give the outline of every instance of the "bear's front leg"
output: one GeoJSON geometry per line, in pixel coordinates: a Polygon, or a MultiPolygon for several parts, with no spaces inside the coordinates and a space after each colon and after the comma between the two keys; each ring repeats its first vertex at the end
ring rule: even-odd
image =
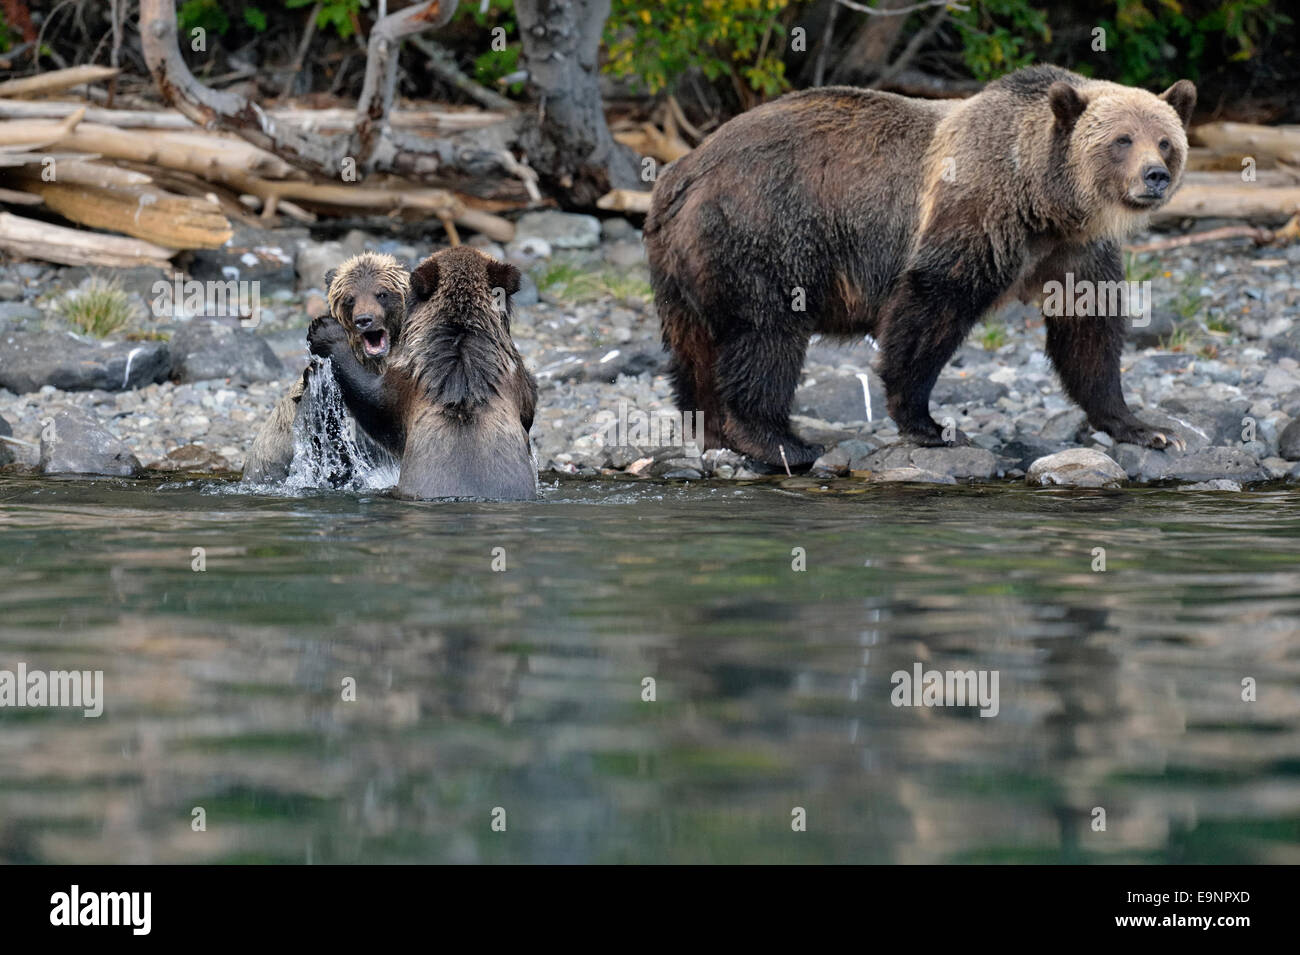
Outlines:
{"type": "Polygon", "coordinates": [[[1175,434],[1158,430],[1144,423],[1133,414],[1123,397],[1120,364],[1125,331],[1125,319],[1118,316],[1096,317],[1062,316],[1045,318],[1047,333],[1047,350],[1065,390],[1086,414],[1090,425],[1095,429],[1107,433],[1118,442],[1159,449],[1170,447],[1185,450],[1185,443],[1175,434]]]}
{"type": "MultiPolygon", "coordinates": [[[[1119,441],[1157,449],[1169,447],[1186,448],[1181,438],[1146,425],[1131,412],[1123,396],[1120,367],[1125,335],[1125,317],[1115,314],[1045,316],[1047,336],[1046,349],[1066,393],[1087,414],[1089,425],[1119,441]]],[[[1065,251],[1046,264],[1034,280],[1045,290],[1047,281],[1070,282],[1079,290],[1092,283],[1097,310],[1119,310],[1123,297],[1103,293],[1125,281],[1121,251],[1115,242],[1103,241],[1065,251]]]]}
{"type": "Polygon", "coordinates": [[[310,353],[331,359],[335,378],[348,408],[362,429],[391,453],[400,456],[404,450],[405,430],[401,415],[382,374],[373,373],[365,368],[353,353],[346,331],[333,316],[323,316],[311,322],[307,335],[310,353]]]}

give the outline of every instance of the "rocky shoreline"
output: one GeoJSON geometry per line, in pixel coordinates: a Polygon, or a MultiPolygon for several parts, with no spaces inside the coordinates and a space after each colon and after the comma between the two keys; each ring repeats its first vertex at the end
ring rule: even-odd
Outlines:
{"type": "MultiPolygon", "coordinates": [[[[814,339],[795,401],[795,429],[828,448],[812,474],[874,481],[981,482],[1009,480],[1089,486],[1171,483],[1222,491],[1300,479],[1300,247],[1258,250],[1247,243],[1215,243],[1132,259],[1129,279],[1149,281],[1155,307],[1146,326],[1132,328],[1123,361],[1125,392],[1140,418],[1180,436],[1186,450],[1154,451],[1114,442],[1088,428],[1082,414],[1062,393],[1043,351],[1044,326],[1036,308],[1009,306],[977,329],[939,380],[931,406],[937,420],[950,419],[970,443],[931,450],[898,443],[867,340],[848,345],[814,339]]],[[[159,313],[155,282],[171,278],[141,270],[115,274],[130,304],[132,321],[101,339],[74,329],[68,306],[98,281],[83,270],[27,263],[0,265],[0,438],[0,466],[48,473],[239,472],[262,419],[303,369],[308,318],[323,309],[324,270],[363,247],[391,252],[413,265],[436,247],[416,236],[395,238],[359,231],[322,241],[299,229],[268,232],[241,229],[228,248],[195,254],[186,271],[194,278],[257,280],[262,298],[255,328],[179,308],[159,313]]],[[[628,222],[549,212],[528,215],[508,248],[481,243],[488,252],[518,264],[528,274],[515,306],[513,336],[539,383],[539,408],[532,434],[541,475],[617,473],[666,480],[754,478],[737,454],[674,446],[672,436],[626,428],[674,411],[639,232],[628,222]]]]}

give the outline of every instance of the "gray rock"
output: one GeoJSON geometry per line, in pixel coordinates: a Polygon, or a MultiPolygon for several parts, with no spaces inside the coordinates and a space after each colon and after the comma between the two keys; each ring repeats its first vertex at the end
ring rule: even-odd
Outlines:
{"type": "Polygon", "coordinates": [[[601,237],[608,241],[614,241],[630,239],[639,240],[640,236],[634,225],[625,218],[611,218],[601,221],[601,237]]]}
{"type": "Polygon", "coordinates": [[[22,288],[18,283],[6,280],[0,282],[0,302],[11,302],[20,299],[22,294],[22,288]]]}
{"type": "Polygon", "coordinates": [[[1151,314],[1147,316],[1131,316],[1126,319],[1126,328],[1129,340],[1140,348],[1159,347],[1176,331],[1177,317],[1171,310],[1157,307],[1151,310],[1151,314]],[[1135,325],[1135,321],[1142,322],[1145,318],[1145,325],[1135,325]]]}
{"type": "Polygon", "coordinates": [[[926,448],[908,444],[897,444],[875,451],[863,460],[863,470],[878,472],[907,468],[914,468],[957,479],[975,479],[986,480],[995,476],[999,470],[996,456],[988,450],[974,447],[954,447],[926,448]]]}
{"type": "Polygon", "coordinates": [[[505,261],[515,265],[523,271],[527,271],[535,265],[551,258],[553,251],[550,243],[544,239],[534,236],[518,236],[505,246],[505,261]]]}
{"type": "Polygon", "coordinates": [[[628,348],[606,348],[602,347],[560,356],[536,372],[539,379],[550,377],[560,381],[602,382],[613,383],[621,375],[637,376],[645,372],[657,372],[664,366],[665,356],[660,349],[628,348]]]}
{"type": "Polygon", "coordinates": [[[1021,435],[1014,440],[1004,444],[991,446],[989,449],[1008,461],[1008,467],[1026,471],[1033,462],[1041,458],[1066,449],[1063,442],[1050,442],[1042,441],[1031,435],[1021,435]]]}
{"type": "Polygon", "coordinates": [[[58,473],[95,474],[122,477],[135,476],[141,469],[140,462],[122,442],[111,434],[87,413],[78,409],[63,409],[56,412],[42,424],[39,465],[42,472],[48,474],[58,473]]]}
{"type": "Polygon", "coordinates": [[[545,240],[554,249],[573,249],[594,248],[599,244],[601,233],[601,221],[592,216],[548,210],[546,211],[525,213],[516,223],[516,241],[525,238],[539,238],[545,240]]]}
{"type": "Polygon", "coordinates": [[[1058,443],[1076,443],[1081,436],[1080,432],[1087,426],[1086,416],[1083,411],[1075,408],[1070,408],[1055,414],[1046,421],[1039,433],[1039,438],[1045,442],[1058,443]]]}
{"type": "Polygon", "coordinates": [[[942,377],[937,381],[931,396],[932,403],[939,405],[954,405],[958,406],[975,405],[991,407],[1001,398],[1010,394],[1007,386],[984,377],[972,375],[967,378],[942,377]]]}
{"type": "MultiPolygon", "coordinates": [[[[0,467],[12,462],[15,458],[13,448],[8,442],[0,441],[0,467]]],[[[0,415],[0,437],[12,437],[12,429],[8,422],[0,415]]]]}
{"type": "MultiPolygon", "coordinates": [[[[807,415],[831,422],[868,422],[864,391],[862,381],[855,376],[837,376],[823,379],[810,386],[796,390],[793,406],[794,413],[807,415]]],[[[868,378],[872,407],[872,420],[879,421],[888,415],[884,389],[877,376],[871,373],[868,378]]]]}
{"type": "Polygon", "coordinates": [[[232,322],[196,319],[176,332],[171,343],[171,377],[181,383],[218,379],[228,379],[241,384],[278,379],[285,375],[284,367],[271,348],[262,338],[232,322]]]}
{"type": "Polygon", "coordinates": [[[1279,437],[1278,455],[1290,461],[1300,460],[1300,417],[1288,424],[1279,437]]]}
{"type": "Polygon", "coordinates": [[[1138,414],[1148,423],[1163,430],[1166,425],[1172,424],[1192,451],[1194,441],[1198,444],[1203,436],[1207,445],[1222,446],[1236,446],[1242,443],[1243,420],[1248,414],[1251,403],[1249,399],[1243,398],[1230,401],[1215,401],[1179,398],[1172,398],[1161,402],[1159,409],[1146,415],[1138,414]],[[1172,418],[1168,421],[1160,421],[1159,411],[1167,412],[1172,418]],[[1189,425],[1195,430],[1191,433],[1187,432],[1189,425]]]}
{"type": "Polygon", "coordinates": [[[0,328],[7,326],[19,326],[31,322],[40,322],[43,317],[41,310],[35,306],[19,302],[5,302],[0,304],[0,328]]]}
{"type": "Polygon", "coordinates": [[[1185,453],[1140,448],[1131,444],[1116,445],[1115,458],[1131,479],[1144,482],[1163,481],[1201,482],[1222,479],[1233,480],[1243,484],[1268,480],[1270,475],[1255,456],[1239,448],[1211,447],[1185,453]]]}
{"type": "Polygon", "coordinates": [[[1242,491],[1242,485],[1235,481],[1222,479],[1214,480],[1179,486],[1179,490],[1186,491],[1225,491],[1238,492],[1242,491]]]}
{"type": "Polygon", "coordinates": [[[1293,359],[1300,360],[1300,325],[1299,323],[1281,334],[1271,337],[1267,343],[1270,358],[1275,360],[1281,358],[1288,357],[1293,359]]]}
{"type": "Polygon", "coordinates": [[[34,392],[47,385],[66,391],[85,391],[89,390],[122,391],[165,380],[170,367],[169,348],[165,342],[98,342],[80,339],[65,333],[14,331],[0,337],[0,386],[16,393],[34,392]]]}
{"type": "Polygon", "coordinates": [[[530,274],[526,272],[521,272],[520,289],[511,297],[512,305],[519,307],[525,307],[536,305],[540,299],[538,287],[530,274]]]}
{"type": "Polygon", "coordinates": [[[1119,486],[1127,477],[1126,472],[1110,457],[1098,451],[1084,448],[1073,448],[1037,459],[1029,466],[1026,476],[1026,483],[1037,486],[1054,485],[1081,487],[1108,487],[1119,486]]]}
{"type": "Polygon", "coordinates": [[[296,258],[295,266],[297,278],[297,288],[301,290],[312,289],[326,290],[325,277],[330,269],[335,268],[347,258],[341,243],[333,241],[319,243],[307,241],[300,244],[296,258]]]}
{"type": "Polygon", "coordinates": [[[603,251],[604,258],[609,264],[619,268],[630,268],[646,263],[646,253],[644,247],[640,241],[621,240],[605,244],[603,251]]]}
{"type": "Polygon", "coordinates": [[[887,469],[873,474],[871,479],[873,483],[924,483],[953,485],[958,483],[955,477],[914,467],[904,467],[887,469]]]}
{"type": "Polygon", "coordinates": [[[189,271],[193,278],[200,281],[223,281],[258,282],[260,295],[265,297],[280,289],[294,290],[296,283],[295,261],[296,251],[294,237],[289,234],[251,228],[240,224],[235,227],[235,234],[225,245],[217,249],[202,249],[194,251],[189,271]]]}

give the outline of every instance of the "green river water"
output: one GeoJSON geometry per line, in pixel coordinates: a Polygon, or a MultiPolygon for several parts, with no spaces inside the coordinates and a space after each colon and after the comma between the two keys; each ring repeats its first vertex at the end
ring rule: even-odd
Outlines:
{"type": "Polygon", "coordinates": [[[1300,862],[1300,492],[1211,493],[873,486],[800,480],[742,485],[563,481],[529,504],[399,502],[381,495],[252,496],[223,481],[77,481],[0,475],[0,668],[103,670],[103,716],[56,708],[0,708],[0,862],[1300,862]],[[997,716],[969,707],[894,706],[892,673],[924,669],[997,672],[997,716]]]}

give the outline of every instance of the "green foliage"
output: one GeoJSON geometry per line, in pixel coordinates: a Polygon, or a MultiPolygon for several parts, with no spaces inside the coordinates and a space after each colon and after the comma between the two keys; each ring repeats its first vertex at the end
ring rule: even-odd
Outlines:
{"type": "Polygon", "coordinates": [[[950,15],[963,41],[963,59],[975,78],[986,81],[1035,62],[1034,41],[1050,42],[1051,35],[1044,11],[1035,7],[1027,0],[983,0],[971,3],[967,11],[952,11],[950,15]]]}
{"type": "Polygon", "coordinates": [[[201,29],[208,33],[223,35],[230,29],[230,20],[218,0],[185,0],[178,11],[178,24],[181,34],[189,34],[192,30],[201,29]]]}
{"type": "MultiPolygon", "coordinates": [[[[490,88],[496,88],[500,79],[518,70],[521,47],[517,41],[518,31],[515,17],[513,0],[491,0],[486,11],[482,11],[481,4],[475,1],[460,4],[454,21],[466,26],[472,22],[486,37],[474,47],[485,50],[473,59],[473,77],[479,83],[490,88]],[[506,42],[503,50],[492,49],[491,31],[497,27],[504,29],[506,42]]],[[[523,90],[523,83],[514,83],[509,86],[509,92],[517,94],[523,90]]]]}
{"type": "Polygon", "coordinates": [[[11,48],[12,44],[12,37],[7,28],[7,25],[3,14],[3,10],[0,10],[0,52],[4,52],[11,48]]]}
{"type": "Polygon", "coordinates": [[[781,16],[801,0],[614,0],[604,33],[608,56],[606,71],[616,76],[629,79],[652,94],[673,87],[687,68],[698,67],[709,81],[729,77],[766,96],[777,95],[790,87],[781,56],[781,38],[787,32],[781,16]]]}
{"type": "MultiPolygon", "coordinates": [[[[339,37],[345,39],[351,37],[356,31],[356,25],[360,9],[369,6],[369,0],[325,0],[316,19],[317,29],[324,29],[332,26],[339,37]]],[[[285,5],[291,9],[313,5],[317,0],[285,0],[285,5]]]]}
{"type": "Polygon", "coordinates": [[[1086,48],[1053,49],[1050,18],[1065,18],[1031,0],[973,0],[968,10],[949,13],[962,41],[962,57],[975,78],[987,81],[1033,62],[1062,62],[1089,76],[1099,72],[1127,85],[1146,86],[1168,85],[1180,78],[1197,79],[1208,53],[1216,53],[1234,62],[1248,59],[1254,54],[1260,41],[1293,21],[1275,9],[1271,0],[1101,0],[1095,25],[1104,31],[1105,50],[1095,49],[1091,40],[1086,48]]]}
{"type": "Polygon", "coordinates": [[[1109,50],[1119,61],[1119,80],[1132,85],[1167,85],[1182,77],[1197,79],[1207,50],[1212,40],[1222,45],[1230,61],[1241,61],[1251,57],[1259,40],[1292,22],[1290,18],[1270,8],[1270,0],[1223,0],[1211,3],[1180,2],[1176,0],[1115,0],[1113,17],[1098,22],[1107,33],[1109,50]]]}

